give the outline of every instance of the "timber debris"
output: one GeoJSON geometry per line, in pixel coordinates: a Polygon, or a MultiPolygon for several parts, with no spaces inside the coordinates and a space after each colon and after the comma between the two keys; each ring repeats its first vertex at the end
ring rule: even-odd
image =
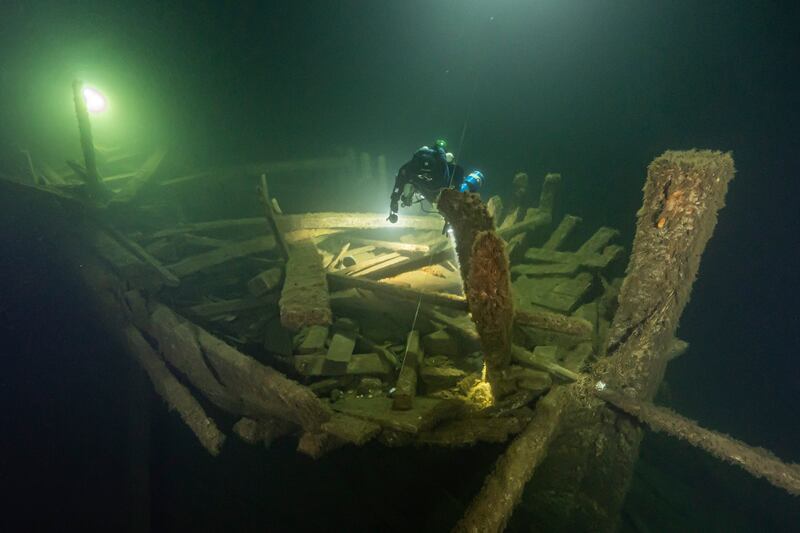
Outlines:
{"type": "MultiPolygon", "coordinates": [[[[798,469],[649,404],[668,361],[687,348],[674,334],[734,169],[731,155],[706,151],[667,152],[650,165],[630,262],[614,228],[585,229],[579,216],[559,212],[560,174],[546,174],[537,206],[530,205],[531,178],[523,172],[514,176],[512,196],[483,202],[475,195],[444,191],[438,204],[456,234],[452,240],[442,236],[443,219],[437,215],[404,216],[393,226],[381,214],[349,212],[284,213],[268,190],[265,171],[285,173],[293,164],[283,162],[177,176],[164,175],[164,151],[156,151],[136,168],[118,169],[102,179],[90,154],[67,175],[28,160],[33,183],[0,180],[2,190],[47,205],[58,201],[74,226],[75,260],[109,326],[147,373],[157,392],[213,456],[222,451],[228,427],[245,442],[268,445],[278,438],[296,439],[298,451],[315,458],[346,444],[360,446],[374,439],[388,446],[412,445],[461,446],[479,442],[512,442],[456,529],[460,531],[502,530],[527,483],[533,508],[567,503],[576,512],[567,517],[543,514],[539,529],[613,530],[642,432],[628,414],[700,445],[796,494],[798,469]],[[245,208],[206,219],[185,216],[193,184],[228,180],[243,175],[257,191],[261,211],[245,208]],[[597,381],[612,385],[607,391],[591,390],[597,381]],[[91,216],[74,215],[89,208],[91,216]]],[[[340,158],[300,161],[295,169],[370,168],[364,153],[355,166],[340,158]]]]}

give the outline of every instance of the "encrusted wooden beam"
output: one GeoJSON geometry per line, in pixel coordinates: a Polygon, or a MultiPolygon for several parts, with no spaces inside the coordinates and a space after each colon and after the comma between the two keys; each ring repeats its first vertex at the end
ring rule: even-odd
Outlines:
{"type": "MultiPolygon", "coordinates": [[[[619,307],[611,326],[606,356],[593,369],[596,378],[638,400],[649,401],[662,379],[668,357],[674,348],[674,337],[680,316],[688,300],[704,248],[712,233],[734,170],[732,155],[719,152],[691,150],[665,153],[650,164],[629,265],[619,297],[619,307]]],[[[527,492],[527,503],[532,512],[558,504],[575,510],[571,513],[560,515],[547,514],[547,523],[540,524],[542,530],[577,530],[612,531],[616,529],[620,510],[627,492],[643,431],[628,418],[616,416],[578,382],[562,419],[558,436],[527,492]]]]}
{"type": "Polygon", "coordinates": [[[656,406],[648,402],[641,402],[635,399],[601,386],[595,388],[595,394],[615,407],[647,424],[654,431],[667,433],[674,437],[684,440],[724,461],[740,467],[756,477],[763,478],[776,487],[781,488],[795,496],[800,496],[800,465],[785,463],[763,448],[755,448],[724,434],[703,428],[693,421],[679,415],[668,409],[656,406]]]}
{"type": "Polygon", "coordinates": [[[203,446],[211,455],[218,455],[225,440],[225,436],[218,428],[215,423],[205,412],[200,404],[186,387],[174,376],[161,358],[144,338],[139,330],[130,325],[125,328],[123,335],[127,348],[131,352],[148,375],[156,391],[168,405],[171,410],[176,410],[182,419],[192,431],[203,446]]]}
{"type": "Polygon", "coordinates": [[[453,529],[456,533],[503,532],[514,508],[521,498],[526,484],[540,464],[544,461],[558,428],[560,420],[566,410],[565,393],[563,388],[554,390],[537,403],[533,418],[524,430],[515,438],[506,451],[498,460],[492,473],[487,477],[481,490],[468,507],[463,517],[453,529]]]}
{"type": "Polygon", "coordinates": [[[279,304],[282,325],[288,329],[296,331],[304,326],[317,325],[330,325],[332,321],[332,314],[325,270],[322,264],[322,260],[314,243],[310,241],[300,241],[288,246],[289,258],[286,265],[285,279],[279,304]]]}

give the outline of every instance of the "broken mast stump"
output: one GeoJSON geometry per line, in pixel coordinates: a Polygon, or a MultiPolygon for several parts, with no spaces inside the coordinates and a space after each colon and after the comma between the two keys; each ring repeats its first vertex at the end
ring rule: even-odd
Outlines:
{"type": "Polygon", "coordinates": [[[486,378],[492,386],[495,395],[503,395],[502,376],[511,359],[511,332],[514,316],[509,267],[505,243],[495,230],[493,220],[477,194],[463,193],[452,190],[445,190],[440,194],[439,207],[453,229],[465,292],[474,323],[478,331],[486,365],[486,378]]]}
{"type": "Polygon", "coordinates": [[[511,355],[511,333],[514,317],[513,301],[511,295],[509,264],[505,251],[505,242],[493,231],[483,231],[478,234],[473,244],[469,282],[470,290],[467,294],[470,310],[478,331],[486,365],[486,378],[492,386],[495,396],[502,395],[502,391],[498,390],[504,369],[509,366],[511,355]]]}
{"type": "Polygon", "coordinates": [[[102,200],[108,194],[101,182],[97,168],[90,121],[86,103],[83,93],[83,81],[75,79],[72,83],[73,96],[81,146],[84,162],[84,168],[76,172],[81,178],[85,180],[89,194],[93,199],[102,200]]]}
{"type": "MultiPolygon", "coordinates": [[[[662,378],[680,316],[688,300],[703,250],[712,233],[734,170],[732,156],[718,151],[667,151],[650,164],[629,265],[608,341],[607,356],[595,366],[594,373],[615,389],[623,391],[640,400],[650,400],[662,378]]],[[[643,431],[629,419],[620,417],[586,391],[590,384],[583,380],[570,387],[567,410],[561,420],[558,436],[528,489],[527,509],[548,519],[541,526],[543,530],[578,530],[615,531],[631,478],[643,431]]]]}
{"type": "Polygon", "coordinates": [[[444,189],[439,198],[438,207],[453,230],[455,239],[455,246],[464,285],[464,293],[468,294],[468,282],[470,271],[470,260],[473,244],[479,232],[493,230],[494,223],[479,195],[472,193],[464,193],[451,189],[444,189]]]}

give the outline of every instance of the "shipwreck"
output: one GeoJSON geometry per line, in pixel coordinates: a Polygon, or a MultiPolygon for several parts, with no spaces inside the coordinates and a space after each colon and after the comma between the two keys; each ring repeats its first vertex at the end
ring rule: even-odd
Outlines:
{"type": "Polygon", "coordinates": [[[521,173],[514,178],[514,195],[483,200],[471,193],[444,191],[438,206],[455,231],[443,236],[441,215],[404,216],[393,226],[379,213],[330,212],[286,213],[268,188],[270,177],[289,171],[360,172],[378,188],[385,186],[385,159],[372,166],[369,155],[247,166],[172,176],[164,166],[164,150],[144,158],[97,162],[90,136],[83,135],[84,165],[72,162],[68,173],[30,162],[29,175],[2,177],[0,189],[63,218],[59,233],[112,335],[116,335],[145,372],[168,408],[176,411],[209,454],[218,455],[229,437],[255,444],[294,438],[298,452],[315,458],[376,439],[387,446],[465,446],[479,441],[509,443],[455,531],[501,531],[526,487],[543,511],[540,529],[614,530],[646,425],[682,438],[794,494],[800,493],[800,468],[722,434],[711,431],[651,403],[668,362],[687,348],[675,333],[735,168],[731,154],[705,150],[667,151],[649,165],[632,248],[626,251],[613,227],[586,231],[579,216],[563,212],[558,203],[561,175],[551,173],[536,181],[521,173]],[[228,204],[258,207],[239,216],[198,220],[191,215],[196,183],[238,184],[228,204]],[[541,188],[537,203],[529,201],[533,187],[541,188]],[[230,419],[211,418],[209,406],[230,419]],[[109,168],[105,179],[97,166],[109,168]]]}

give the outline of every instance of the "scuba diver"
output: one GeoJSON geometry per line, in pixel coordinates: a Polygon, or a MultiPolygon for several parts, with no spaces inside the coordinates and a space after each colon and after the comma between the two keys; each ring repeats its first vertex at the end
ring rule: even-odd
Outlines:
{"type": "Polygon", "coordinates": [[[393,223],[397,222],[399,205],[408,207],[415,203],[415,197],[420,197],[416,202],[421,202],[424,198],[434,206],[442,189],[458,187],[461,192],[477,192],[482,185],[484,178],[483,174],[477,170],[473,171],[465,177],[463,168],[455,163],[454,155],[446,150],[446,141],[439,139],[434,142],[433,147],[423,146],[414,153],[411,159],[398,170],[390,200],[390,213],[387,220],[393,223]]]}

